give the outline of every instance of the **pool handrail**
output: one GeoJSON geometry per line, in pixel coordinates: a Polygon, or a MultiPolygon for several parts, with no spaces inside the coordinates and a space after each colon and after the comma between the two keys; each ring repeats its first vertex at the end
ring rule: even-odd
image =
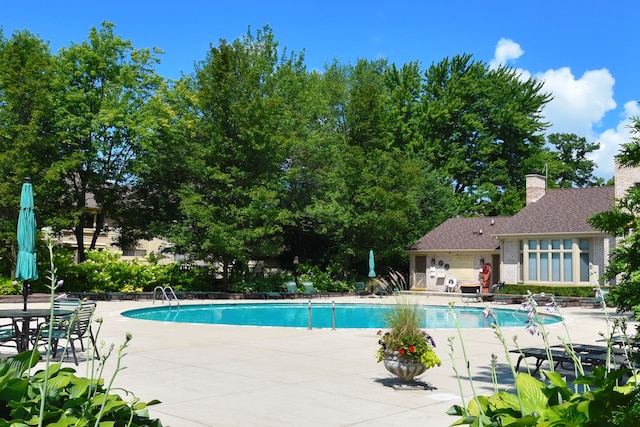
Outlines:
{"type": "Polygon", "coordinates": [[[171,306],[171,300],[167,293],[167,289],[175,300],[178,306],[179,304],[180,306],[180,302],[171,286],[167,286],[163,288],[162,286],[157,286],[154,288],[153,297],[153,304],[155,304],[156,294],[156,293],[159,289],[162,295],[162,303],[164,303],[165,299],[171,306]]]}

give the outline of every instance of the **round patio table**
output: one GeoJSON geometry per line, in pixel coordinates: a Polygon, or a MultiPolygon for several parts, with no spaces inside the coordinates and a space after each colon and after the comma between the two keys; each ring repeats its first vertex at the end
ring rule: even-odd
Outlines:
{"type": "MultiPolygon", "coordinates": [[[[47,308],[30,308],[26,310],[18,309],[0,309],[0,318],[11,318],[16,332],[16,341],[17,349],[19,353],[29,350],[29,344],[30,324],[33,319],[44,319],[45,321],[49,319],[51,315],[51,309],[47,308]]],[[[67,316],[73,314],[73,310],[65,310],[57,309],[53,311],[55,317],[62,316],[67,316]]]]}

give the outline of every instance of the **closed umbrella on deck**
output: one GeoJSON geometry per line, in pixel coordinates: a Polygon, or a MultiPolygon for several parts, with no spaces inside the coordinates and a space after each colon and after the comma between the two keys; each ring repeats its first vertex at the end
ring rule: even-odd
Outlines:
{"type": "Polygon", "coordinates": [[[372,278],[376,277],[375,266],[374,254],[373,250],[370,250],[369,255],[369,272],[368,277],[372,278]]]}
{"type": "Polygon", "coordinates": [[[34,202],[32,186],[28,177],[22,187],[17,230],[18,252],[16,268],[16,279],[23,282],[23,291],[24,309],[26,312],[27,306],[27,298],[30,288],[30,281],[38,279],[38,273],[36,263],[35,245],[36,239],[36,222],[34,208],[34,202]]]}

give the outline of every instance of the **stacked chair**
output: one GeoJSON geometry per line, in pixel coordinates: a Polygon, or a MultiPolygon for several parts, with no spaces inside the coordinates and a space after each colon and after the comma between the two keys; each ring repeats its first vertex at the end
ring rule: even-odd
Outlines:
{"type": "Polygon", "coordinates": [[[91,329],[91,324],[96,307],[96,303],[92,301],[70,300],[55,301],[53,309],[68,310],[73,310],[72,314],[54,318],[51,322],[44,323],[39,326],[37,336],[38,345],[47,345],[51,333],[51,350],[53,357],[57,356],[59,340],[66,340],[66,348],[70,348],[76,365],[78,365],[75,343],[79,342],[81,350],[85,351],[83,340],[89,338],[97,357],[99,357],[95,342],[95,338],[91,329]]]}

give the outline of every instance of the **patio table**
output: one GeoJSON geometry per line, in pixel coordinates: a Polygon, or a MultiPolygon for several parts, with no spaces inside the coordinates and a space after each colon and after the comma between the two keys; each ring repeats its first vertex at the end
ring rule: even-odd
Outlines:
{"type": "MultiPolygon", "coordinates": [[[[48,308],[31,308],[26,310],[18,309],[0,309],[0,318],[11,318],[16,332],[16,341],[17,349],[19,353],[29,350],[29,344],[30,324],[33,319],[43,319],[46,321],[51,317],[51,310],[48,308]]],[[[54,316],[65,316],[73,314],[73,310],[68,310],[56,309],[54,312],[54,316]]]]}

